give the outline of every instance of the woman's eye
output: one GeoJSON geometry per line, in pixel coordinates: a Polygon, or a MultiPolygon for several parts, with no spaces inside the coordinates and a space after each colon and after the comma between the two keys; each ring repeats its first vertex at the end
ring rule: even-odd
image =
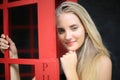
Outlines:
{"type": "Polygon", "coordinates": [[[75,26],[71,28],[73,31],[77,30],[78,28],[79,27],[75,26]]]}
{"type": "Polygon", "coordinates": [[[62,28],[57,28],[57,32],[60,34],[64,33],[66,31],[62,28]]]}

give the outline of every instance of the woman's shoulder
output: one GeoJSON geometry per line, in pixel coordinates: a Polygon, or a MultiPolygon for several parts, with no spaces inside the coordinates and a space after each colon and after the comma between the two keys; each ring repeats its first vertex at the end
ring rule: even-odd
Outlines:
{"type": "Polygon", "coordinates": [[[110,56],[106,54],[100,53],[96,55],[94,59],[97,60],[102,66],[102,64],[106,64],[111,65],[112,64],[110,56]]]}
{"type": "Polygon", "coordinates": [[[98,80],[111,80],[112,68],[112,64],[111,60],[108,56],[104,55],[101,55],[99,58],[99,74],[98,78],[99,76],[98,80]]]}
{"type": "Polygon", "coordinates": [[[106,69],[111,69],[112,67],[112,62],[109,56],[104,54],[100,54],[96,55],[96,56],[94,60],[95,61],[98,66],[99,64],[100,70],[104,69],[108,68],[106,69]]]}
{"type": "Polygon", "coordinates": [[[99,57],[99,61],[100,65],[109,66],[113,65],[112,64],[110,57],[109,57],[106,55],[102,55],[99,57]]]}

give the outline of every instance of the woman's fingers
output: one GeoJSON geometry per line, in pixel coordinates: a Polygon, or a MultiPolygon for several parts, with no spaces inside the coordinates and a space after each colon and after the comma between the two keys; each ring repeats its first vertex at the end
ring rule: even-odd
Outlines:
{"type": "Polygon", "coordinates": [[[77,55],[75,51],[69,51],[61,57],[60,58],[61,63],[63,70],[65,74],[66,75],[70,75],[68,74],[72,71],[76,71],[77,61],[77,55]]]}
{"type": "Polygon", "coordinates": [[[1,35],[0,42],[0,47],[1,51],[3,49],[8,49],[9,47],[8,43],[9,43],[6,39],[5,41],[5,36],[3,35],[1,35]]]}
{"type": "Polygon", "coordinates": [[[12,47],[13,46],[16,45],[14,43],[9,36],[6,36],[6,39],[12,47]]]}
{"type": "Polygon", "coordinates": [[[9,48],[10,58],[18,58],[17,51],[17,49],[14,42],[13,42],[9,36],[4,36],[6,35],[2,34],[0,40],[0,49],[3,54],[4,52],[4,50],[9,48]]]}
{"type": "Polygon", "coordinates": [[[0,49],[2,50],[10,48],[8,47],[10,46],[3,43],[0,44],[0,49]]]}
{"type": "Polygon", "coordinates": [[[1,38],[5,38],[5,35],[3,34],[1,34],[1,38]]]}

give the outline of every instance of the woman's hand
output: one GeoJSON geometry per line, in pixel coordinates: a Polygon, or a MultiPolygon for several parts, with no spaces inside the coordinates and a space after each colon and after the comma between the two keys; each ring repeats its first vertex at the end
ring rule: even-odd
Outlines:
{"type": "Polygon", "coordinates": [[[9,49],[10,57],[11,58],[18,58],[17,51],[16,47],[14,43],[9,37],[4,35],[5,34],[2,34],[0,40],[0,49],[3,54],[4,52],[4,50],[9,49]]]}
{"type": "Polygon", "coordinates": [[[77,80],[78,79],[76,70],[77,62],[77,55],[75,51],[70,51],[68,52],[60,58],[60,59],[64,73],[65,73],[67,80],[77,80]]]}

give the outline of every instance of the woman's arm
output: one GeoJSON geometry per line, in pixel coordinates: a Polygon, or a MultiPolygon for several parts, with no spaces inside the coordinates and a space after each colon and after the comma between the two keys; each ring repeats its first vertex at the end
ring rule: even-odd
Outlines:
{"type": "MultiPolygon", "coordinates": [[[[15,45],[14,42],[7,36],[6,38],[4,34],[2,34],[0,40],[0,49],[3,54],[5,52],[3,51],[9,48],[10,58],[18,58],[17,50],[15,45]]],[[[17,64],[11,64],[10,67],[10,76],[11,80],[20,80],[19,71],[19,65],[17,64]]]]}
{"type": "Polygon", "coordinates": [[[12,65],[10,65],[10,73],[11,79],[9,80],[20,80],[19,71],[19,66],[16,64],[12,65]]]}

